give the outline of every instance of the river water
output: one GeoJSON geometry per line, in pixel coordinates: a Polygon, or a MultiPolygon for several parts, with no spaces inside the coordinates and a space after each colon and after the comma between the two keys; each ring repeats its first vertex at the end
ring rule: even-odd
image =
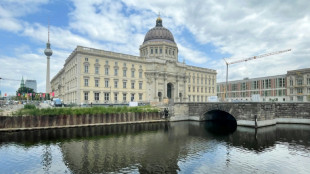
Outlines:
{"type": "Polygon", "coordinates": [[[0,173],[187,173],[295,173],[310,173],[310,125],[290,125],[284,124],[256,129],[243,127],[239,127],[233,132],[223,132],[222,129],[212,123],[187,121],[186,122],[140,124],[104,126],[58,129],[50,130],[25,131],[5,133],[0,133],[0,173]]]}

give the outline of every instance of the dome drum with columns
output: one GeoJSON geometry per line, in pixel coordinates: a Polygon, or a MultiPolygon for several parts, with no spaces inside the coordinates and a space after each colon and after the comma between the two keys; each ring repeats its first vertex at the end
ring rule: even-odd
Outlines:
{"type": "Polygon", "coordinates": [[[74,50],[66,60],[64,66],[51,81],[52,85],[52,91],[55,91],[55,97],[59,97],[66,103],[71,103],[84,104],[91,103],[96,104],[127,103],[131,101],[144,102],[160,102],[205,102],[209,96],[216,96],[216,71],[211,69],[191,66],[185,64],[178,61],[178,47],[171,32],[163,26],[162,18],[158,17],[156,21],[156,25],[146,33],[144,40],[140,48],[140,56],[135,56],[79,46],[74,50]]]}

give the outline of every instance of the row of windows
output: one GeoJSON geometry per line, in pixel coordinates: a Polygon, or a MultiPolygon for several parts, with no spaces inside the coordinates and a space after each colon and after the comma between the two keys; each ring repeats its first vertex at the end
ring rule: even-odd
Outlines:
{"type": "MultiPolygon", "coordinates": [[[[197,90],[197,92],[203,92],[203,89],[205,89],[205,93],[207,93],[209,91],[210,94],[211,92],[211,87],[207,87],[209,88],[205,87],[205,88],[201,87],[197,87],[197,89],[194,85],[192,89],[189,85],[188,90],[188,92],[191,92],[191,89],[194,90],[192,92],[196,92],[196,88],[197,90]]],[[[214,87],[212,87],[212,93],[214,93],[214,87]]]]}
{"type": "MultiPolygon", "coordinates": [[[[150,49],[150,53],[151,55],[156,54],[163,54],[163,48],[159,47],[151,47],[150,49]]],[[[166,48],[165,50],[165,54],[168,55],[173,55],[174,57],[175,53],[175,49],[171,48],[166,48]]],[[[142,50],[141,51],[142,56],[147,56],[148,54],[148,50],[147,48],[142,50]]]]}
{"type": "MultiPolygon", "coordinates": [[[[88,73],[89,71],[89,67],[88,65],[84,65],[84,73],[88,73]]],[[[109,68],[107,67],[104,68],[104,73],[105,75],[109,75],[109,68]]],[[[119,69],[118,68],[114,68],[114,76],[118,76],[119,69]]],[[[127,69],[123,69],[123,77],[127,77],[127,69]]],[[[97,65],[95,68],[95,74],[99,74],[99,68],[97,65]]],[[[135,76],[135,70],[131,70],[131,77],[134,78],[135,76]]],[[[139,78],[142,78],[142,74],[143,74],[141,70],[139,72],[139,78]]]]}
{"type": "MultiPolygon", "coordinates": [[[[253,91],[249,92],[231,92],[227,94],[229,98],[230,97],[232,98],[239,97],[249,97],[256,94],[260,94],[260,92],[258,91],[253,91]]],[[[261,96],[286,96],[286,90],[284,89],[280,89],[282,90],[275,90],[274,93],[272,93],[272,90],[262,91],[261,96]],[[271,94],[275,94],[273,95],[271,94]]]]}
{"type": "MultiPolygon", "coordinates": [[[[297,78],[296,80],[296,84],[299,85],[303,85],[303,79],[301,78],[297,78]]],[[[294,84],[294,83],[293,79],[290,79],[290,86],[293,86],[294,84]]],[[[310,78],[307,78],[307,83],[305,84],[310,85],[310,78]]]]}
{"type": "MultiPolygon", "coordinates": [[[[206,78],[205,79],[205,83],[206,85],[208,81],[210,86],[211,85],[211,81],[212,81],[212,85],[214,85],[215,81],[215,79],[211,78],[213,79],[209,78],[210,79],[206,78]]],[[[201,78],[197,77],[197,84],[199,84],[201,82],[202,85],[204,81],[204,78],[201,78]]],[[[195,83],[196,83],[196,80],[194,79],[196,79],[194,75],[192,78],[192,82],[195,83]]],[[[187,79],[189,80],[189,83],[191,83],[191,78],[187,79]]]]}
{"type": "MultiPolygon", "coordinates": [[[[109,82],[108,78],[107,80],[106,78],[104,81],[104,87],[108,88],[109,86],[110,88],[109,82]]],[[[84,81],[84,86],[87,87],[89,86],[89,79],[85,78],[84,81]]],[[[95,87],[100,87],[99,82],[100,80],[99,79],[95,79],[95,87]]],[[[118,88],[119,84],[118,86],[118,80],[114,80],[114,88],[118,88]]],[[[135,82],[133,81],[131,81],[131,89],[135,89],[135,82]]],[[[124,89],[127,88],[127,81],[123,81],[123,87],[124,89]]],[[[139,89],[142,89],[143,83],[144,82],[139,82],[139,89]]]]}
{"type": "MultiPolygon", "coordinates": [[[[100,92],[94,92],[94,99],[95,101],[99,101],[101,100],[100,97],[100,92]]],[[[106,101],[110,101],[110,93],[103,93],[103,100],[106,101]]],[[[84,92],[84,100],[87,101],[89,100],[89,92],[84,92]]],[[[114,95],[114,101],[119,101],[119,94],[117,93],[113,93],[114,95]]],[[[130,96],[130,101],[134,101],[135,99],[135,93],[131,93],[130,96]]],[[[123,94],[122,97],[123,101],[127,101],[127,93],[121,93],[123,94]]],[[[143,94],[141,93],[138,94],[139,100],[143,100],[142,99],[143,94]]]]}
{"type": "Polygon", "coordinates": [[[201,96],[197,95],[196,97],[196,95],[190,96],[192,95],[188,95],[188,101],[191,102],[205,102],[203,101],[207,102],[208,100],[208,96],[201,96]]]}
{"type": "MultiPolygon", "coordinates": [[[[271,79],[259,80],[250,82],[251,84],[250,89],[249,89],[249,85],[248,82],[244,82],[240,83],[231,84],[231,89],[230,87],[229,91],[237,91],[241,90],[242,91],[250,90],[261,89],[269,89],[271,88],[271,84],[272,80],[274,80],[275,83],[277,88],[284,88],[285,86],[285,78],[276,78],[278,79],[271,79]],[[239,85],[240,85],[240,89],[239,90],[239,85]]],[[[220,91],[220,87],[221,88],[223,92],[225,85],[226,84],[222,84],[217,86],[219,92],[220,91]]]]}
{"type": "MultiPolygon", "coordinates": [[[[105,65],[109,65],[109,61],[107,60],[105,60],[105,65]]],[[[126,67],[127,63],[124,62],[123,65],[123,67],[126,67]]],[[[87,57],[84,59],[86,63],[87,61],[88,63],[88,58],[87,57]]],[[[117,66],[118,66],[118,62],[115,62],[114,65],[117,66]]],[[[99,59],[96,59],[96,63],[99,63],[99,59]]],[[[139,65],[139,68],[142,69],[142,65],[139,65]]],[[[136,65],[132,64],[132,68],[136,67],[134,66],[136,65]]]]}

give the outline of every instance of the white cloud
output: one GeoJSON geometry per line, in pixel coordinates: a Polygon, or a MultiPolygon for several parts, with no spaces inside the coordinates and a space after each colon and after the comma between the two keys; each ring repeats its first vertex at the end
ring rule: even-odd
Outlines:
{"type": "MultiPolygon", "coordinates": [[[[235,60],[274,51],[292,48],[292,52],[238,64],[232,65],[229,70],[231,80],[241,79],[245,77],[254,77],[285,74],[287,70],[309,67],[310,43],[310,11],[310,4],[306,1],[301,1],[284,2],[279,0],[273,1],[232,1],[198,0],[190,3],[184,0],[174,0],[168,1],[164,0],[150,1],[139,0],[111,1],[95,0],[91,1],[77,0],[72,0],[74,7],[69,11],[67,25],[58,26],[51,21],[51,41],[54,54],[51,60],[54,66],[51,70],[52,78],[61,68],[65,60],[77,45],[136,55],[139,55],[139,47],[142,43],[146,32],[155,25],[155,15],[160,11],[165,26],[174,34],[179,50],[179,57],[184,59],[191,64],[198,66],[205,63],[204,67],[216,69],[218,73],[218,81],[225,81],[226,67],[223,59],[215,59],[208,53],[230,55],[235,60]],[[201,46],[213,45],[213,50],[203,50],[187,40],[184,35],[185,28],[201,46]]],[[[27,56],[40,57],[41,62],[34,66],[39,67],[40,73],[44,72],[46,60],[43,52],[47,38],[47,27],[34,21],[29,21],[24,17],[30,14],[35,14],[42,10],[41,6],[48,3],[48,0],[38,0],[12,1],[6,0],[0,2],[0,31],[4,30],[17,33],[18,37],[26,37],[31,39],[34,43],[43,45],[33,51],[26,49],[27,56]]],[[[7,65],[6,69],[15,68],[10,64],[4,61],[11,60],[16,63],[25,62],[26,58],[18,55],[14,58],[10,56],[0,55],[0,62],[7,65]]],[[[44,76],[33,75],[41,82],[37,84],[45,84],[44,76]]],[[[18,71],[28,71],[22,67],[17,66],[18,71]]],[[[8,71],[1,69],[1,74],[8,71]]],[[[34,71],[28,73],[41,74],[34,71]]]]}

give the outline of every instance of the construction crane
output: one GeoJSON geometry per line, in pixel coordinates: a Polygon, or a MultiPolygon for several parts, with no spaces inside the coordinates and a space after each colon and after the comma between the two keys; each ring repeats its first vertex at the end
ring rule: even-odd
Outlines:
{"type": "Polygon", "coordinates": [[[226,82],[225,95],[225,99],[227,98],[228,82],[228,69],[229,65],[243,62],[246,62],[250,60],[254,60],[260,58],[262,58],[274,55],[283,53],[291,51],[291,49],[285,49],[287,50],[278,51],[264,54],[257,56],[255,56],[251,57],[238,60],[230,62],[227,62],[224,57],[224,60],[226,64],[226,82]]]}
{"type": "Polygon", "coordinates": [[[0,80],[4,80],[17,81],[21,81],[19,80],[12,79],[4,78],[0,77],[0,80]]]}

